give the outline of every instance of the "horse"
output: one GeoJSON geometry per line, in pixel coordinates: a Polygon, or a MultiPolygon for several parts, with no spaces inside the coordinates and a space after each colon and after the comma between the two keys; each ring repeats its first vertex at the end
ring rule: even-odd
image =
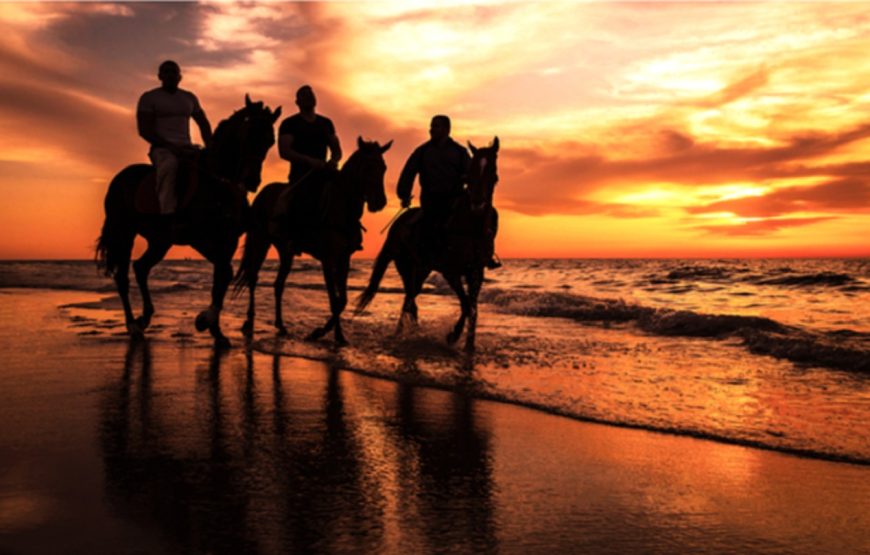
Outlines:
{"type": "Polygon", "coordinates": [[[492,254],[497,214],[492,204],[493,191],[497,180],[497,156],[500,141],[496,136],[490,146],[479,148],[468,142],[473,156],[469,166],[468,187],[457,199],[446,227],[447,237],[445,244],[434,253],[431,246],[423,238],[421,208],[411,208],[402,213],[391,227],[386,240],[374,263],[369,282],[357,301],[355,314],[361,314],[376,295],[382,278],[390,263],[394,262],[402,280],[405,297],[396,333],[400,335],[406,318],[416,325],[418,317],[416,300],[426,279],[434,269],[441,274],[458,297],[461,308],[460,317],[447,337],[448,344],[456,344],[468,322],[465,351],[474,351],[476,330],[478,297],[484,278],[484,269],[492,254]]]}
{"type": "Polygon", "coordinates": [[[263,161],[275,141],[273,126],[282,113],[280,107],[273,112],[261,102],[252,102],[246,94],[244,106],[218,125],[211,143],[189,162],[188,194],[181,201],[177,216],[170,217],[149,211],[141,199],[149,193],[154,197],[154,170],[151,165],[137,164],[126,167],[111,180],[104,202],[105,219],[96,249],[97,266],[107,275],[114,278],[123,306],[127,331],[132,338],[142,338],[155,312],[148,286],[148,276],[151,269],[162,260],[172,245],[189,245],[214,265],[210,307],[196,316],[195,325],[198,331],[209,330],[219,348],[231,345],[220,329],[220,311],[233,274],[231,261],[247,222],[249,208],[245,190],[254,191],[259,187],[263,161]],[[129,269],[134,240],[138,234],[147,240],[147,250],[133,265],[143,304],[142,316],[134,317],[129,298],[129,269]]]}
{"type": "Polygon", "coordinates": [[[330,306],[330,316],[326,324],[314,330],[307,336],[307,340],[319,339],[334,329],[334,339],[338,345],[347,344],[341,325],[341,315],[347,303],[347,282],[351,256],[358,246],[362,228],[360,221],[366,204],[370,212],[378,212],[385,207],[384,176],[387,168],[382,155],[392,146],[392,140],[383,146],[357,138],[358,148],[348,159],[339,172],[320,189],[318,208],[322,210],[313,227],[309,227],[306,235],[287,233],[285,229],[289,222],[276,226],[279,195],[291,192],[304,184],[273,183],[265,187],[255,200],[252,207],[253,222],[246,238],[242,261],[235,280],[237,292],[247,286],[249,293],[249,302],[246,320],[241,329],[248,338],[254,334],[255,293],[259,271],[271,245],[275,245],[279,255],[279,268],[274,284],[275,319],[274,325],[279,335],[287,334],[282,315],[282,298],[286,280],[296,253],[305,252],[320,261],[330,306]]]}

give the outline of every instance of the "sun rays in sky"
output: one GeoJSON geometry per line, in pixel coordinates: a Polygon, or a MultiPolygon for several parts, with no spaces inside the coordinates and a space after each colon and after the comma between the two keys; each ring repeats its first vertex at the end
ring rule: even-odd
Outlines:
{"type": "MultiPolygon", "coordinates": [[[[157,85],[156,66],[167,57],[181,62],[185,87],[197,94],[214,124],[240,106],[245,93],[292,114],[294,89],[309,82],[319,95],[319,110],[333,119],[347,151],[358,136],[396,143],[388,155],[387,186],[391,201],[384,213],[366,216],[365,227],[378,231],[396,211],[395,181],[408,154],[425,139],[429,118],[437,112],[451,115],[457,140],[487,143],[497,134],[502,144],[496,201],[502,212],[499,251],[506,256],[571,256],[575,257],[869,255],[870,209],[870,13],[861,3],[780,3],[376,2],[349,3],[63,4],[0,3],[0,67],[0,184],[2,188],[0,258],[86,258],[102,221],[102,199],[109,179],[126,164],[146,160],[147,145],[136,136],[133,110],[140,93],[157,85]]],[[[284,180],[288,166],[272,151],[264,171],[265,180],[284,180]]],[[[374,231],[367,234],[365,255],[375,255],[383,238],[374,231]]]]}

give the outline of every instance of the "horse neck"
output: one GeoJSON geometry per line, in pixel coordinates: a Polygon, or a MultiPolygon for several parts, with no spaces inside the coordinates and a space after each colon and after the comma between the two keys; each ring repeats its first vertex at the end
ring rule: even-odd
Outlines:
{"type": "Polygon", "coordinates": [[[362,213],[365,200],[365,196],[359,185],[358,160],[354,154],[342,168],[339,173],[336,190],[337,194],[342,198],[338,199],[348,208],[348,212],[356,217],[362,213]]]}
{"type": "Polygon", "coordinates": [[[203,151],[201,158],[200,169],[204,169],[210,177],[225,179],[232,179],[230,174],[238,162],[237,157],[239,151],[236,138],[225,126],[230,125],[230,120],[221,123],[216,131],[211,145],[206,147],[203,151]]]}

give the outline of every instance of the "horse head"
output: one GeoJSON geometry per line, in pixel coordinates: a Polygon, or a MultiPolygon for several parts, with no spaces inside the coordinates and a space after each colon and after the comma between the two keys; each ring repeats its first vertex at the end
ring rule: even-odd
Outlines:
{"type": "Polygon", "coordinates": [[[344,167],[344,171],[348,173],[349,180],[358,184],[359,189],[362,195],[362,199],[367,205],[370,212],[378,212],[384,208],[387,201],[384,186],[384,177],[386,170],[386,164],[382,155],[392,146],[392,140],[382,146],[376,141],[367,142],[358,136],[357,149],[348,160],[344,167]]]}
{"type": "Polygon", "coordinates": [[[279,106],[274,112],[261,101],[253,102],[246,93],[244,106],[218,125],[212,143],[212,166],[219,176],[232,182],[244,185],[245,189],[252,192],[256,191],[261,181],[262,166],[269,149],[275,144],[274,125],[282,113],[279,106]]]}
{"type": "Polygon", "coordinates": [[[477,148],[469,141],[468,145],[472,153],[472,158],[469,169],[468,178],[468,188],[472,211],[479,212],[492,204],[493,190],[498,181],[497,164],[497,154],[500,146],[498,137],[495,137],[492,143],[487,147],[477,148]]]}

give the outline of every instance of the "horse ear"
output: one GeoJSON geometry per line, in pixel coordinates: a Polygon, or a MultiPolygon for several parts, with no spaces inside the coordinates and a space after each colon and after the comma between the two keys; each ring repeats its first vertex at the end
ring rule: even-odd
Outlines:
{"type": "Polygon", "coordinates": [[[497,153],[499,149],[500,144],[498,136],[495,136],[493,142],[492,146],[493,146],[495,152],[497,153]]]}
{"type": "Polygon", "coordinates": [[[246,108],[250,108],[252,104],[251,100],[248,93],[246,93],[245,96],[245,104],[246,108]]]}
{"type": "Polygon", "coordinates": [[[364,146],[364,142],[361,136],[358,136],[357,141],[357,145],[359,149],[362,149],[364,146]]]}
{"type": "Polygon", "coordinates": [[[471,150],[473,156],[476,156],[478,151],[477,147],[474,146],[471,142],[472,141],[468,141],[468,145],[470,150],[471,150]]]}
{"type": "Polygon", "coordinates": [[[391,147],[393,143],[393,142],[391,139],[390,141],[383,146],[382,146],[380,150],[382,154],[389,150],[391,147]]]}
{"type": "Polygon", "coordinates": [[[278,120],[282,112],[282,108],[280,105],[275,111],[273,115],[272,121],[273,123],[278,120]]]}

